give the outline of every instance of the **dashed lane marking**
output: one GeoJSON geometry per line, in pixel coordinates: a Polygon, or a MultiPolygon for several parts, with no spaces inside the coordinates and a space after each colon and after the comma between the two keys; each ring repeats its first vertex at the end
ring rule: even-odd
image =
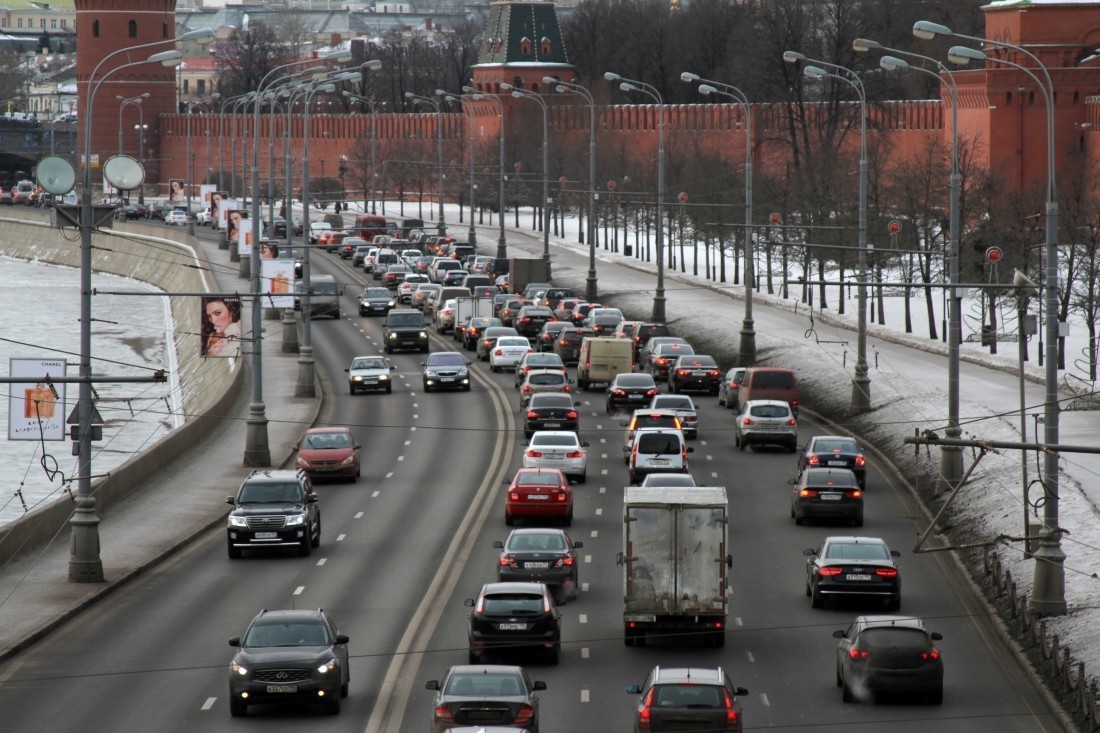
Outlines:
{"type": "Polygon", "coordinates": [[[582,582],[581,587],[582,592],[588,592],[589,590],[589,583],[587,582],[582,582]]]}
{"type": "Polygon", "coordinates": [[[591,538],[595,538],[598,537],[598,530],[592,530],[590,536],[591,538]]]}
{"type": "Polygon", "coordinates": [[[301,595],[304,591],[304,586],[299,586],[294,590],[292,595],[296,596],[301,595]]]}
{"type": "Polygon", "coordinates": [[[582,647],[580,651],[581,651],[581,659],[588,659],[590,656],[590,651],[588,647],[582,647]]]}
{"type": "Polygon", "coordinates": [[[590,555],[586,555],[585,554],[584,559],[585,564],[590,564],[591,562],[592,556],[590,555]]]}
{"type": "Polygon", "coordinates": [[[596,508],[595,512],[596,516],[602,516],[603,510],[602,508],[596,508]]]}
{"type": "Polygon", "coordinates": [[[760,695],[760,699],[763,705],[768,706],[770,706],[770,702],[767,695],[765,693],[761,693],[760,695]]]}
{"type": "Polygon", "coordinates": [[[590,702],[590,695],[588,689],[582,689],[580,692],[580,700],[582,703],[586,703],[590,702]]]}
{"type": "Polygon", "coordinates": [[[339,542],[343,541],[346,537],[346,535],[344,534],[340,534],[336,537],[336,541],[339,542]]]}
{"type": "Polygon", "coordinates": [[[392,477],[393,476],[393,472],[388,472],[385,476],[387,479],[392,477]]]}
{"type": "Polygon", "coordinates": [[[322,558],[317,561],[316,566],[320,567],[325,565],[327,561],[327,558],[322,558]]]}
{"type": "Polygon", "coordinates": [[[578,615],[578,619],[579,623],[585,624],[589,621],[588,620],[587,614],[582,613],[578,615]]]}
{"type": "Polygon", "coordinates": [[[755,663],[755,659],[753,654],[751,653],[753,652],[746,652],[746,657],[748,662],[751,663],[755,663]]]}
{"type": "MultiPolygon", "coordinates": [[[[354,517],[356,519],[362,518],[364,514],[364,512],[360,511],[355,514],[354,517]]],[[[379,492],[375,492],[376,494],[379,492]]]]}
{"type": "Polygon", "coordinates": [[[206,711],[211,709],[215,703],[217,698],[212,697],[206,699],[202,705],[201,710],[206,711]]]}
{"type": "Polygon", "coordinates": [[[371,497],[372,498],[377,498],[380,494],[380,490],[376,490],[372,492],[371,497]]]}

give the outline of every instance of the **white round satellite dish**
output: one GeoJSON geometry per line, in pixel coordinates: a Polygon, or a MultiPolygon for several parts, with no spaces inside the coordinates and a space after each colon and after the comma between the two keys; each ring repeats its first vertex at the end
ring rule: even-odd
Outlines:
{"type": "Polygon", "coordinates": [[[68,193],[74,189],[76,177],[75,170],[69,161],[57,156],[49,156],[41,159],[36,167],[36,178],[39,184],[50,194],[61,195],[68,193]]]}
{"type": "Polygon", "coordinates": [[[139,162],[128,156],[116,155],[108,159],[103,166],[103,173],[105,178],[111,185],[120,190],[133,190],[141,186],[144,179],[144,170],[139,162]]]}

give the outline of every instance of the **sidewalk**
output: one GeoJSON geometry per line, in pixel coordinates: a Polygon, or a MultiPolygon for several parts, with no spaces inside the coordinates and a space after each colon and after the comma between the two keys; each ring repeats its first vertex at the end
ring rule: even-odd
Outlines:
{"type": "MultiPolygon", "coordinates": [[[[20,560],[0,570],[0,660],[7,657],[41,637],[98,600],[162,561],[208,528],[221,524],[228,510],[223,498],[234,493],[251,469],[243,467],[245,425],[251,394],[251,375],[247,373],[228,417],[216,429],[173,461],[150,486],[111,509],[101,520],[99,528],[102,564],[106,582],[92,585],[68,582],[69,535],[58,536],[43,553],[20,560]],[[196,465],[201,465],[201,481],[196,481],[196,465]]],[[[314,422],[322,400],[293,397],[298,372],[297,353],[281,353],[282,322],[264,320],[265,336],[263,343],[264,400],[272,467],[287,464],[304,427],[314,422]]],[[[205,241],[199,245],[215,262],[228,262],[228,253],[205,241]]],[[[240,287],[236,275],[218,275],[219,285],[228,291],[240,287]]]]}

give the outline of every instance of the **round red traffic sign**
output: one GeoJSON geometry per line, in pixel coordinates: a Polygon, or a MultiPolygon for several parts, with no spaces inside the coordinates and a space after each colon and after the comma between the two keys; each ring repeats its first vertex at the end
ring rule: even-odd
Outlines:
{"type": "Polygon", "coordinates": [[[521,169],[522,165],[521,162],[515,162],[514,164],[514,168],[517,172],[521,169]]]}
{"type": "Polygon", "coordinates": [[[614,191],[616,187],[616,183],[614,180],[610,180],[607,182],[607,186],[609,190],[614,191]]]}
{"type": "Polygon", "coordinates": [[[781,222],[781,217],[779,213],[774,212],[770,214],[769,219],[771,224],[776,225],[781,222]]]}
{"type": "Polygon", "coordinates": [[[901,228],[901,223],[897,220],[892,220],[889,224],[889,234],[896,234],[900,232],[901,228]]]}
{"type": "Polygon", "coordinates": [[[1003,252],[1001,248],[996,246],[991,246],[985,250],[985,257],[988,263],[998,263],[1003,257],[1003,252]]]}
{"type": "Polygon", "coordinates": [[[678,196],[678,200],[679,200],[681,204],[686,202],[688,198],[687,194],[685,192],[681,192],[678,196]]]}

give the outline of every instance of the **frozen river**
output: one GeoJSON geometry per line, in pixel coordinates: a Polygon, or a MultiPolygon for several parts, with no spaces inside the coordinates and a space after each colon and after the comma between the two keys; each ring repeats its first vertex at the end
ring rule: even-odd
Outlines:
{"type": "MultiPolygon", "coordinates": [[[[69,377],[78,375],[80,297],[78,269],[0,257],[5,273],[6,286],[0,289],[0,312],[8,314],[0,320],[0,374],[8,377],[11,359],[67,359],[69,377]]],[[[108,380],[113,376],[150,376],[150,367],[173,372],[175,357],[167,349],[172,328],[168,299],[119,295],[97,295],[93,297],[92,369],[95,376],[108,380]]],[[[93,442],[92,475],[104,474],[155,442],[181,422],[177,386],[171,375],[169,383],[96,383],[96,407],[104,420],[103,441],[93,442]]],[[[70,441],[17,441],[8,439],[10,383],[0,385],[5,443],[0,453],[0,525],[18,519],[26,512],[75,490],[76,461],[70,441]]],[[[98,274],[93,276],[94,288],[113,290],[154,289],[138,281],[98,274]]],[[[74,410],[79,386],[67,385],[65,416],[74,410]]]]}

